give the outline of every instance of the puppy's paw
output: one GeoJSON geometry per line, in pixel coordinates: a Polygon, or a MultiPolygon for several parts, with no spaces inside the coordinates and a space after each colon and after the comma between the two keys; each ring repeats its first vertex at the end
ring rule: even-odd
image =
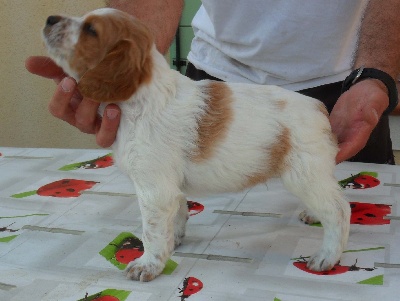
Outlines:
{"type": "Polygon", "coordinates": [[[306,210],[305,210],[299,214],[299,219],[306,224],[311,224],[318,223],[320,222],[318,218],[311,214],[306,210]]]}
{"type": "Polygon", "coordinates": [[[339,260],[338,256],[328,256],[322,250],[311,256],[308,261],[307,266],[310,270],[317,271],[328,271],[332,269],[338,262],[339,260]]]}
{"type": "Polygon", "coordinates": [[[137,281],[146,282],[153,280],[156,277],[161,274],[165,266],[163,262],[154,258],[147,258],[150,256],[146,256],[145,252],[141,257],[129,263],[125,271],[128,279],[137,280],[137,281]]]}
{"type": "Polygon", "coordinates": [[[174,238],[174,247],[176,248],[181,245],[183,239],[185,235],[185,232],[181,232],[179,233],[175,233],[174,238]]]}

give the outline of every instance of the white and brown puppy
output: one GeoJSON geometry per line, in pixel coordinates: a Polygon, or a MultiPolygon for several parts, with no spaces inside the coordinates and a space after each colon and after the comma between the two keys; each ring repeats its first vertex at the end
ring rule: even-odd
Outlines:
{"type": "Polygon", "coordinates": [[[318,271],[331,269],[338,261],[347,242],[349,230],[350,209],[333,175],[337,145],[333,137],[325,108],[319,101],[278,87],[205,81],[196,82],[170,69],[163,56],[157,51],[148,29],[134,17],[114,9],[99,9],[80,18],[60,16],[50,16],[43,31],[45,43],[51,58],[69,74],[77,80],[80,91],[83,95],[101,102],[117,102],[122,111],[121,123],[113,149],[117,164],[133,181],[138,195],[143,222],[143,233],[144,255],[127,266],[128,278],[144,281],[151,280],[161,273],[175,246],[179,245],[184,234],[188,213],[185,194],[217,193],[238,191],[266,181],[270,178],[279,176],[289,191],[304,201],[311,213],[301,215],[304,221],[320,220],[324,227],[324,236],[321,249],[308,261],[308,268],[318,271]]]}

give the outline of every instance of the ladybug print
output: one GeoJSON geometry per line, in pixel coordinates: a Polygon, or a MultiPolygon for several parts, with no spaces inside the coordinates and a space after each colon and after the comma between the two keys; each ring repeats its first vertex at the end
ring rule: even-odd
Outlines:
{"type": "Polygon", "coordinates": [[[113,289],[107,289],[105,290],[89,296],[89,295],[86,291],[86,293],[84,298],[77,300],[80,301],[125,301],[131,292],[129,291],[125,291],[113,289]]]}
{"type": "Polygon", "coordinates": [[[113,165],[113,159],[111,155],[107,155],[90,161],[82,162],[81,165],[82,163],[81,167],[85,169],[93,169],[104,168],[109,167],[113,165]]]}
{"type": "Polygon", "coordinates": [[[203,287],[203,283],[198,279],[194,277],[188,277],[184,279],[184,280],[182,289],[179,289],[179,293],[182,293],[182,295],[178,296],[182,299],[180,300],[183,301],[185,300],[191,296],[199,292],[203,287]]]}
{"type": "Polygon", "coordinates": [[[88,293],[86,293],[85,298],[81,300],[84,301],[121,301],[118,298],[110,295],[107,295],[101,296],[101,293],[99,293],[90,297],[89,298],[88,293]]]}
{"type": "Polygon", "coordinates": [[[34,195],[55,197],[60,198],[66,198],[79,197],[82,191],[92,188],[96,184],[100,182],[74,179],[60,179],[62,180],[55,181],[40,187],[38,190],[29,191],[12,195],[11,197],[18,198],[22,198],[34,195]]]}
{"type": "Polygon", "coordinates": [[[293,263],[293,265],[297,268],[305,272],[316,275],[335,275],[342,274],[348,272],[348,267],[342,266],[341,266],[338,264],[335,265],[331,270],[327,271],[314,271],[307,268],[307,262],[305,261],[298,261],[293,263]]]}
{"type": "Polygon", "coordinates": [[[193,201],[187,201],[188,211],[189,209],[189,215],[192,216],[198,214],[204,210],[204,206],[201,204],[197,202],[193,201]]]}
{"type": "Polygon", "coordinates": [[[339,181],[339,184],[345,189],[366,189],[375,187],[379,185],[380,181],[375,177],[371,175],[366,172],[361,172],[346,179],[339,181]]]}
{"type": "Polygon", "coordinates": [[[63,180],[56,181],[48,184],[41,187],[37,190],[37,194],[41,196],[62,197],[76,197],[80,196],[80,192],[91,188],[99,182],[81,180],[71,179],[61,179],[63,180]]]}
{"type": "Polygon", "coordinates": [[[385,216],[391,213],[391,206],[383,204],[375,204],[354,202],[350,202],[351,212],[351,221],[350,219],[351,224],[370,225],[381,225],[390,224],[390,219],[384,219],[385,216]]]}
{"type": "Polygon", "coordinates": [[[106,168],[112,166],[114,163],[113,158],[111,153],[91,160],[86,161],[69,164],[59,168],[59,170],[66,171],[71,171],[81,169],[93,170],[94,169],[106,168]]]}
{"type": "Polygon", "coordinates": [[[0,227],[0,232],[10,232],[10,233],[19,231],[20,230],[15,230],[7,228],[14,224],[15,223],[13,223],[5,227],[0,227]]]}
{"type": "Polygon", "coordinates": [[[357,177],[353,180],[354,185],[353,188],[354,189],[363,189],[372,188],[378,186],[380,183],[380,181],[374,177],[367,175],[361,175],[357,177]]]}
{"type": "Polygon", "coordinates": [[[121,245],[117,246],[119,248],[117,252],[115,254],[115,259],[119,262],[125,264],[127,264],[132,261],[142,256],[144,252],[144,249],[143,244],[141,240],[135,237],[128,237],[123,241],[121,245]]]}
{"type": "Polygon", "coordinates": [[[354,265],[350,266],[344,266],[340,265],[340,262],[335,265],[331,270],[327,271],[314,271],[307,268],[307,259],[301,256],[299,260],[293,263],[294,266],[299,269],[303,271],[311,274],[325,276],[330,275],[334,275],[343,274],[348,272],[364,270],[365,271],[372,271],[376,269],[375,267],[373,268],[362,268],[357,266],[357,259],[354,265]]]}
{"type": "Polygon", "coordinates": [[[121,301],[116,297],[108,295],[104,296],[101,296],[97,298],[91,300],[94,301],[121,301]]]}

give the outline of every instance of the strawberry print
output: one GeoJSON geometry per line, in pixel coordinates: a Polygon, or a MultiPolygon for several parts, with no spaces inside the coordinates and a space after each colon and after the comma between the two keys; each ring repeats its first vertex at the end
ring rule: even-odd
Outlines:
{"type": "Polygon", "coordinates": [[[65,198],[77,197],[80,196],[82,191],[92,188],[92,187],[99,182],[74,179],[62,179],[45,185],[41,187],[37,190],[25,192],[17,194],[12,195],[12,197],[17,198],[21,198],[33,195],[48,196],[52,197],[65,198]]]}
{"type": "Polygon", "coordinates": [[[181,301],[187,300],[186,299],[202,290],[203,286],[203,283],[198,279],[194,277],[186,277],[183,283],[183,287],[178,291],[183,294],[180,296],[179,296],[181,299],[181,301]]]}

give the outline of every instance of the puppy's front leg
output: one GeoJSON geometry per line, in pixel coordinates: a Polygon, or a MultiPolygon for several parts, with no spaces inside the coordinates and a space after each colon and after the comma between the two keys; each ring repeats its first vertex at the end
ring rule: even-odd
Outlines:
{"type": "Polygon", "coordinates": [[[144,249],[144,254],[139,258],[129,263],[126,270],[128,278],[145,282],[150,281],[159,275],[163,271],[166,262],[171,255],[174,248],[174,222],[179,206],[179,197],[162,197],[160,194],[152,195],[145,194],[140,197],[139,203],[142,216],[143,230],[143,234],[142,238],[144,249]]]}

